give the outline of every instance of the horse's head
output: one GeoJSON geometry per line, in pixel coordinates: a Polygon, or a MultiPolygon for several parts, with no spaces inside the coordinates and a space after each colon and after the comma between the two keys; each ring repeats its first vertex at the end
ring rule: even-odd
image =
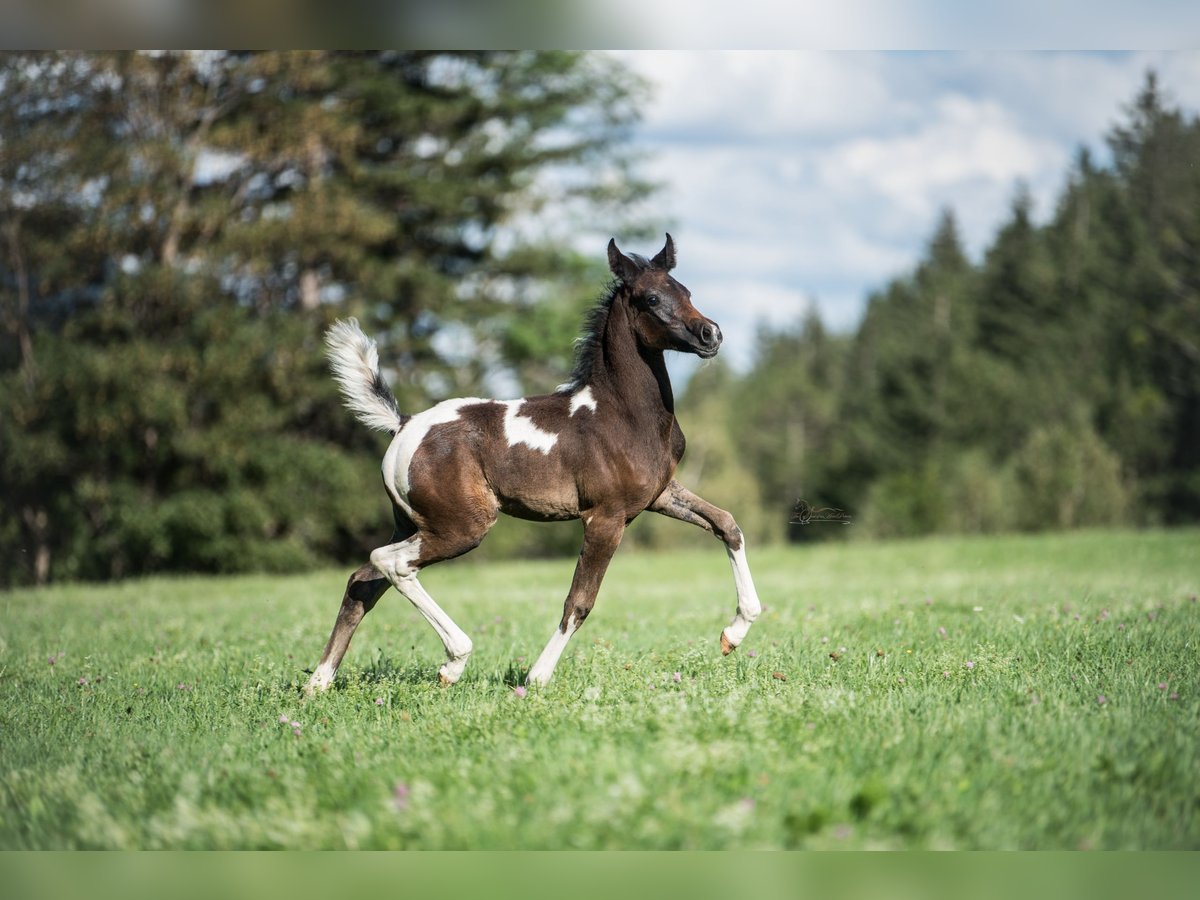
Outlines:
{"type": "Polygon", "coordinates": [[[706,359],[715,357],[722,340],[721,332],[716,323],[699,313],[692,304],[690,291],[668,274],[675,265],[675,249],[671,236],[667,233],[665,247],[651,260],[623,254],[612,239],[608,246],[608,258],[611,271],[622,282],[634,332],[642,345],[652,349],[690,352],[706,359]]]}

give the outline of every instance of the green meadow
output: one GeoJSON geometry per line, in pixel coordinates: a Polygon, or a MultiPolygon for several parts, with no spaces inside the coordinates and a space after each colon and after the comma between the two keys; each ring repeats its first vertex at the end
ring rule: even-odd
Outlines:
{"type": "Polygon", "coordinates": [[[749,548],[764,612],[737,653],[723,659],[717,641],[735,606],[732,577],[721,544],[697,534],[696,548],[679,554],[618,552],[591,615],[545,690],[515,690],[559,618],[573,562],[455,562],[433,567],[422,578],[431,593],[473,638],[476,652],[457,687],[438,686],[441,643],[408,602],[391,591],[364,621],[332,690],[308,701],[298,691],[325,643],[349,570],[289,576],[159,578],[104,585],[75,584],[0,593],[0,848],[883,848],[1200,849],[1200,531],[1108,532],[749,548]]]}

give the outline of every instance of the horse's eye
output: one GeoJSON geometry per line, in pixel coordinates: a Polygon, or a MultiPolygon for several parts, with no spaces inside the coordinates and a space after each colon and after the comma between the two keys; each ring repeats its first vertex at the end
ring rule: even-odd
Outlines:
{"type": "Polygon", "coordinates": [[[660,299],[657,295],[651,294],[646,296],[645,300],[647,307],[654,307],[658,305],[660,301],[660,299]]]}

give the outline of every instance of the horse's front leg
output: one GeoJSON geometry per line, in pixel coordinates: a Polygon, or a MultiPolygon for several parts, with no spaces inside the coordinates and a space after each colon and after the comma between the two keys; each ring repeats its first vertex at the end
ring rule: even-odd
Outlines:
{"type": "Polygon", "coordinates": [[[721,652],[727,655],[743,641],[750,627],[762,610],[747,561],[744,536],[731,514],[706,501],[673,480],[648,509],[655,512],[696,525],[716,535],[725,545],[733,571],[737,596],[737,610],[730,624],[721,632],[721,652]]]}
{"type": "Polygon", "coordinates": [[[603,517],[599,514],[584,516],[584,543],[564,606],[561,622],[528,674],[527,684],[543,686],[548,683],[561,655],[574,632],[581,626],[593,607],[600,585],[608,565],[620,542],[625,528],[624,517],[603,517]]]}

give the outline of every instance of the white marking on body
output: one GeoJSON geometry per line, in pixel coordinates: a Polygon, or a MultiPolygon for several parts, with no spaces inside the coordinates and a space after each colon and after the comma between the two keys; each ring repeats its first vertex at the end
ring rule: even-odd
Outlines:
{"type": "Polygon", "coordinates": [[[737,550],[727,549],[734,576],[738,600],[737,611],[729,626],[724,629],[724,634],[734,647],[738,646],[744,639],[751,625],[762,611],[747,561],[745,540],[743,536],[742,544],[737,550]]]}
{"type": "Polygon", "coordinates": [[[557,442],[557,435],[542,430],[530,419],[519,415],[519,408],[525,402],[524,398],[503,403],[506,408],[504,420],[505,436],[510,447],[515,447],[520,444],[524,444],[533,449],[548,455],[557,442]]]}
{"type": "Polygon", "coordinates": [[[415,577],[417,570],[413,563],[419,558],[421,543],[420,537],[415,535],[400,542],[381,547],[372,552],[370,557],[372,564],[394,584],[406,578],[415,577]]]}
{"type": "Polygon", "coordinates": [[[473,648],[471,640],[433,599],[417,579],[417,569],[414,564],[419,557],[421,541],[415,536],[404,541],[376,549],[371,555],[371,561],[428,621],[443,642],[448,661],[438,670],[444,683],[453,684],[459,680],[473,648]]]}
{"type": "Polygon", "coordinates": [[[411,486],[409,474],[412,458],[430,431],[434,426],[455,421],[459,418],[460,409],[465,406],[495,402],[479,398],[457,398],[444,401],[412,417],[396,435],[385,454],[382,465],[383,480],[390,497],[411,517],[413,512],[406,499],[411,486]]]}
{"type": "Polygon", "coordinates": [[[594,412],[598,406],[589,386],[584,388],[573,395],[570,404],[570,415],[573,416],[580,408],[587,408],[594,412]]]}
{"type": "Polygon", "coordinates": [[[529,672],[526,680],[528,684],[543,686],[548,683],[560,658],[576,628],[576,622],[573,614],[568,620],[566,632],[556,628],[549,641],[529,672]]]}

